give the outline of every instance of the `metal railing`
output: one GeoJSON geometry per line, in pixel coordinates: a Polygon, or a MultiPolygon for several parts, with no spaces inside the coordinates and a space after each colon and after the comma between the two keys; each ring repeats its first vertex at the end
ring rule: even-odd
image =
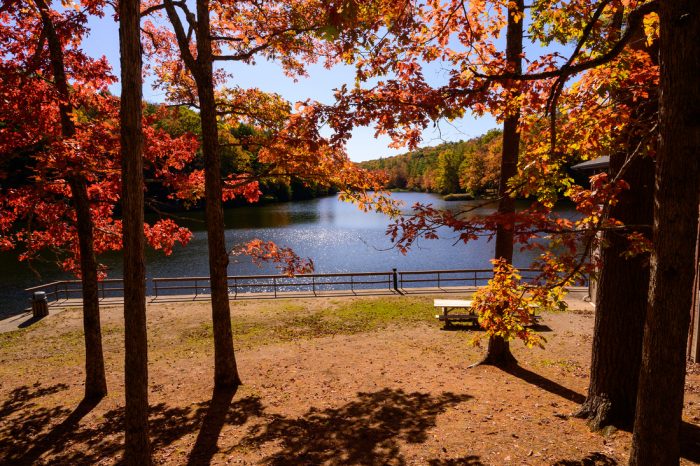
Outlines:
{"type": "MultiPolygon", "coordinates": [[[[25,289],[26,292],[33,293],[37,291],[44,291],[49,302],[65,301],[71,299],[82,299],[82,282],[79,280],[62,280],[25,289]]],[[[105,279],[98,282],[98,295],[101,300],[109,298],[114,298],[123,297],[123,279],[105,279]]]]}
{"type": "MultiPolygon", "coordinates": [[[[411,289],[428,287],[441,289],[444,288],[467,287],[473,287],[484,286],[493,276],[493,269],[462,269],[460,270],[437,270],[415,271],[398,271],[398,287],[401,289],[411,289]]],[[[519,273],[524,280],[533,279],[539,271],[534,269],[519,269],[519,273]]]]}
{"type": "MultiPolygon", "coordinates": [[[[241,294],[259,293],[270,294],[277,298],[278,293],[307,292],[317,296],[319,292],[328,291],[349,291],[353,293],[366,289],[385,289],[389,291],[394,290],[394,271],[390,272],[335,273],[327,274],[305,274],[293,276],[275,275],[263,275],[229,276],[228,281],[229,292],[234,300],[241,294]]],[[[210,282],[208,277],[178,277],[174,278],[152,278],[154,299],[170,295],[187,294],[196,297],[210,294],[210,282]]]]}
{"type": "MultiPolygon", "coordinates": [[[[488,269],[431,270],[415,271],[392,271],[376,272],[307,274],[293,276],[277,275],[248,275],[227,277],[230,297],[234,299],[259,295],[265,295],[270,297],[287,296],[300,293],[310,296],[316,296],[329,292],[347,292],[353,294],[360,292],[403,293],[431,289],[437,292],[459,292],[469,287],[484,286],[492,276],[493,271],[488,269]]],[[[150,299],[187,296],[195,299],[199,297],[208,297],[211,292],[209,277],[158,277],[146,281],[150,299]]],[[[62,280],[26,289],[27,292],[44,291],[50,303],[82,298],[81,280],[62,280]]],[[[123,279],[106,279],[98,282],[100,299],[123,297],[123,279]]],[[[519,269],[520,274],[526,281],[536,276],[538,271],[534,269],[519,269]]]]}

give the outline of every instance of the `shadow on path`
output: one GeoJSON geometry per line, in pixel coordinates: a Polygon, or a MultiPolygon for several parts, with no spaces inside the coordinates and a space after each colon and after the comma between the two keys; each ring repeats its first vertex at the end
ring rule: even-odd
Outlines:
{"type": "Polygon", "coordinates": [[[237,390],[237,388],[214,390],[212,398],[205,415],[194,446],[188,460],[188,465],[191,466],[210,463],[211,459],[218,449],[217,443],[219,435],[225,423],[232,400],[237,390]]]}
{"type": "MultiPolygon", "coordinates": [[[[446,326],[444,324],[440,329],[441,331],[454,332],[475,332],[483,331],[483,328],[477,324],[471,323],[467,323],[453,322],[446,326]]],[[[534,324],[530,328],[538,332],[553,332],[552,328],[544,324],[534,324]]]]}
{"type": "MultiPolygon", "coordinates": [[[[197,434],[187,461],[188,465],[208,465],[219,450],[218,440],[227,427],[249,425],[246,432],[235,433],[244,439],[223,453],[232,454],[241,447],[253,449],[264,446],[273,452],[260,463],[274,465],[323,463],[328,465],[361,464],[403,465],[406,461],[400,449],[403,443],[422,443],[427,440],[429,430],[436,426],[438,416],[451,408],[472,398],[465,394],[444,393],[437,395],[386,388],[372,393],[359,393],[356,398],[340,406],[322,409],[312,408],[297,418],[266,413],[260,398],[251,396],[234,401],[235,390],[215,391],[211,400],[182,407],[172,407],[162,403],[151,407],[149,417],[152,445],[156,454],[186,436],[197,434]]],[[[46,407],[47,401],[41,402],[39,398],[59,393],[69,387],[63,384],[45,387],[39,385],[21,387],[14,390],[0,408],[0,463],[18,465],[48,462],[54,464],[97,464],[107,459],[119,461],[123,451],[124,411],[122,407],[87,417],[98,402],[82,402],[73,411],[63,406],[46,407]]],[[[481,464],[477,456],[466,456],[461,458],[428,460],[430,465],[443,466],[462,464],[477,466],[481,464]]]]}
{"type": "Polygon", "coordinates": [[[428,461],[428,466],[486,466],[486,464],[481,461],[479,456],[470,455],[458,458],[450,459],[432,459],[428,461]]]}
{"type": "MultiPolygon", "coordinates": [[[[72,411],[62,406],[47,408],[34,403],[34,399],[68,389],[65,384],[43,388],[38,385],[15,389],[0,408],[0,464],[27,465],[41,463],[43,454],[51,464],[96,464],[107,458],[117,459],[122,455],[123,443],[124,411],[122,407],[105,412],[96,423],[79,423],[96,406],[96,402],[82,402],[72,411]]],[[[247,397],[232,403],[233,392],[215,395],[211,401],[196,403],[186,407],[170,407],[162,403],[150,407],[149,424],[153,450],[161,449],[192,433],[199,432],[192,457],[192,464],[208,464],[216,450],[216,442],[223,424],[238,425],[244,424],[252,416],[262,416],[263,408],[258,397],[247,397]],[[194,453],[202,455],[200,460],[194,457],[194,453]]]]}
{"type": "Polygon", "coordinates": [[[578,404],[585,402],[585,396],[575,391],[563,386],[556,382],[518,365],[512,365],[500,369],[505,372],[526,382],[536,386],[544,390],[578,404]]]}
{"type": "Polygon", "coordinates": [[[584,458],[580,460],[560,460],[554,463],[553,466],[615,466],[619,464],[615,459],[608,456],[599,452],[595,452],[590,454],[584,458]]]}
{"type": "Polygon", "coordinates": [[[700,464],[700,426],[686,422],[682,422],[680,434],[681,452],[682,457],[693,462],[700,464]]]}
{"type": "MultiPolygon", "coordinates": [[[[376,392],[358,394],[358,399],[339,407],[320,410],[312,408],[299,418],[274,417],[267,423],[252,427],[242,445],[255,448],[268,443],[280,446],[278,451],[263,459],[262,463],[273,465],[308,464],[343,465],[348,464],[381,465],[402,465],[406,462],[400,451],[400,442],[421,443],[427,441],[427,431],[435,426],[437,417],[448,409],[473,397],[466,395],[460,395],[447,392],[437,396],[419,392],[407,393],[402,390],[386,388],[376,392]]],[[[459,462],[453,464],[480,464],[459,462]]]]}
{"type": "Polygon", "coordinates": [[[32,447],[23,455],[15,461],[19,464],[36,464],[41,456],[48,451],[52,449],[57,450],[63,445],[66,439],[78,429],[80,420],[84,417],[98,405],[101,399],[89,400],[84,399],[78,405],[62,422],[54,427],[45,435],[33,443],[32,447]]]}
{"type": "Polygon", "coordinates": [[[232,400],[238,388],[229,389],[215,390],[201,422],[201,426],[194,446],[190,454],[187,465],[191,466],[208,465],[218,450],[217,442],[224,425],[244,425],[251,416],[260,417],[264,415],[264,408],[258,397],[249,397],[241,399],[232,405],[232,400]]]}

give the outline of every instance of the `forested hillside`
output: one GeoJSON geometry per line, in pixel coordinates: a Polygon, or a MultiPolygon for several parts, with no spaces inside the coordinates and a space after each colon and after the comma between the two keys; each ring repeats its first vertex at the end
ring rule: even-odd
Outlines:
{"type": "Polygon", "coordinates": [[[421,148],[401,155],[362,162],[361,167],[373,170],[384,170],[389,178],[387,188],[446,193],[467,193],[480,196],[489,190],[497,189],[501,148],[501,130],[494,129],[481,136],[465,141],[444,143],[437,146],[421,148]]]}

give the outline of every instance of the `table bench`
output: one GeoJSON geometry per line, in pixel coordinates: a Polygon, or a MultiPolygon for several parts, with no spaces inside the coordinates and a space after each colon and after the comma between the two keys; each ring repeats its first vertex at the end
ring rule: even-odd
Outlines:
{"type": "MultiPolygon", "coordinates": [[[[462,322],[477,323],[478,319],[477,314],[473,312],[471,300],[441,299],[434,299],[434,308],[440,308],[442,312],[435,315],[436,318],[444,323],[445,327],[449,327],[452,322],[462,322]],[[456,310],[461,310],[464,312],[458,313],[452,313],[456,310]]],[[[532,316],[533,321],[533,325],[537,325],[541,319],[540,315],[536,314],[532,316]]],[[[531,304],[531,306],[536,306],[535,304],[531,304]]]]}
{"type": "Polygon", "coordinates": [[[472,304],[472,300],[440,299],[434,299],[434,308],[441,308],[441,314],[437,314],[435,317],[444,323],[445,327],[449,327],[451,322],[468,322],[472,323],[477,322],[478,317],[471,308],[472,304]],[[464,312],[458,313],[450,313],[455,310],[461,310],[464,312]]]}

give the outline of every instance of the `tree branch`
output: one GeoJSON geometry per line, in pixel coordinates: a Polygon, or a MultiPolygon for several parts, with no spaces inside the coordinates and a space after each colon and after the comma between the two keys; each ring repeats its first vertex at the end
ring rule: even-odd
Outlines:
{"type": "Polygon", "coordinates": [[[175,9],[175,3],[171,0],[164,0],[164,6],[169,19],[173,27],[181,54],[182,58],[190,72],[194,75],[199,74],[199,69],[197,61],[192,54],[189,46],[190,42],[189,42],[180,18],[175,9]]]}
{"type": "MultiPolygon", "coordinates": [[[[600,15],[598,8],[592,20],[586,27],[574,53],[567,62],[560,69],[529,74],[506,73],[495,75],[487,75],[475,72],[473,76],[490,80],[515,80],[528,81],[567,77],[604,64],[610,62],[618,56],[642,25],[643,18],[648,14],[658,11],[659,0],[653,0],[638,7],[628,15],[627,27],[624,33],[608,52],[598,57],[574,64],[573,61],[580,51],[581,46],[587,39],[593,27],[592,23],[596,21],[600,15]]],[[[606,5],[610,0],[604,0],[602,6],[606,5]]]]}

